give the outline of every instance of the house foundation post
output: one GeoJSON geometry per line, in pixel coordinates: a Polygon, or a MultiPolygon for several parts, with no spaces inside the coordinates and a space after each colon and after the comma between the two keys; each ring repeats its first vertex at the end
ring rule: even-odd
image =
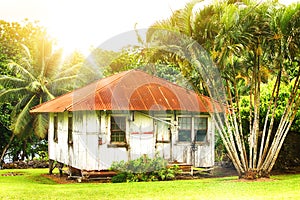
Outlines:
{"type": "Polygon", "coordinates": [[[54,160],[50,159],[49,160],[49,174],[51,175],[52,174],[55,167],[54,164],[54,160]]]}

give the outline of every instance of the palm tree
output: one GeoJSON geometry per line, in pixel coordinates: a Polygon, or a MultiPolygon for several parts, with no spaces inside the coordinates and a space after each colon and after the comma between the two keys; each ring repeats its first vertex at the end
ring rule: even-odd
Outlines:
{"type": "Polygon", "coordinates": [[[298,91],[299,87],[299,61],[297,61],[297,55],[299,55],[299,36],[298,38],[300,24],[299,20],[300,10],[300,3],[289,6],[281,10],[277,10],[272,13],[273,19],[270,24],[272,35],[272,39],[269,46],[272,58],[274,60],[273,65],[273,71],[276,71],[277,79],[273,89],[273,99],[271,99],[267,114],[265,119],[265,123],[262,136],[260,152],[260,159],[258,163],[259,167],[263,168],[264,171],[270,171],[274,165],[285,138],[286,137],[294,119],[299,106],[299,95],[298,91]],[[282,82],[285,82],[286,79],[291,81],[292,85],[293,85],[291,90],[290,97],[285,107],[284,113],[281,118],[278,128],[275,132],[274,139],[270,140],[273,127],[274,116],[278,106],[277,101],[282,82]],[[285,73],[285,71],[296,71],[295,75],[290,74],[288,77],[285,73]],[[265,127],[269,123],[270,123],[268,133],[265,127]],[[294,67],[293,62],[296,63],[296,70],[294,67]],[[269,113],[271,113],[271,119],[269,119],[269,113]],[[288,63],[290,64],[283,64],[288,63]]]}
{"type": "Polygon", "coordinates": [[[72,66],[62,65],[61,60],[62,50],[58,50],[53,53],[52,50],[52,42],[46,39],[38,40],[35,50],[30,51],[25,45],[22,45],[23,49],[23,57],[19,62],[11,61],[9,64],[14,76],[0,76],[0,84],[3,88],[0,92],[0,102],[11,102],[14,106],[11,115],[12,124],[10,128],[12,132],[9,144],[5,147],[0,160],[2,160],[11,142],[16,135],[21,135],[25,138],[33,133],[40,138],[44,138],[46,136],[48,124],[48,118],[46,114],[31,115],[29,112],[31,108],[39,104],[54,98],[55,96],[64,92],[64,88],[74,88],[78,83],[78,73],[82,63],[78,63],[72,66]]]}

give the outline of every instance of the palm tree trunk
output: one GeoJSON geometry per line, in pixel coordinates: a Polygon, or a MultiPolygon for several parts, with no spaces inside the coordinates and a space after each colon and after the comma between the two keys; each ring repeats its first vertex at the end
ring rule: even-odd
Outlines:
{"type": "Polygon", "coordinates": [[[249,126],[249,146],[249,166],[247,167],[252,168],[253,166],[253,135],[255,119],[255,87],[256,89],[255,82],[255,75],[256,71],[255,70],[256,68],[253,69],[250,87],[250,103],[249,126]]]}
{"type": "Polygon", "coordinates": [[[256,168],[257,164],[258,143],[259,129],[260,111],[260,86],[261,82],[260,65],[260,58],[262,54],[260,44],[260,39],[258,39],[257,56],[257,63],[256,84],[257,88],[256,86],[255,104],[255,115],[254,119],[256,123],[254,125],[254,147],[253,152],[254,150],[253,157],[253,168],[256,168]]]}
{"type": "Polygon", "coordinates": [[[240,130],[239,133],[240,134],[238,138],[239,142],[241,146],[242,155],[240,156],[242,157],[244,166],[247,168],[248,166],[247,154],[245,145],[244,141],[243,132],[242,124],[240,104],[240,97],[238,91],[236,80],[235,78],[234,80],[235,98],[236,99],[237,111],[238,118],[239,130],[240,130]]]}
{"type": "Polygon", "coordinates": [[[5,155],[13,140],[15,136],[16,135],[12,133],[11,137],[10,137],[9,141],[5,147],[4,148],[1,155],[0,160],[0,165],[1,167],[4,162],[4,159],[5,155]]]}
{"type": "MultiPolygon", "coordinates": [[[[275,164],[275,160],[276,161],[282,146],[285,139],[288,133],[294,119],[297,113],[297,112],[298,111],[294,112],[289,121],[288,125],[286,129],[283,133],[283,136],[281,137],[279,145],[278,145],[274,155],[268,169],[266,170],[269,172],[270,172],[275,164]]],[[[299,106],[298,107],[299,109],[299,106]]]]}
{"type": "Polygon", "coordinates": [[[295,82],[288,102],[279,124],[278,129],[273,140],[272,144],[267,156],[263,165],[263,169],[270,172],[275,163],[276,159],[277,158],[282,145],[285,138],[288,132],[296,114],[299,107],[300,100],[299,102],[299,100],[298,89],[300,85],[300,71],[298,74],[295,82]]]}
{"type": "MultiPolygon", "coordinates": [[[[210,88],[206,82],[203,83],[209,95],[209,96],[214,97],[219,102],[223,102],[227,105],[219,104],[221,107],[221,113],[217,112],[214,112],[210,113],[210,114],[215,122],[216,127],[217,131],[222,139],[223,143],[224,144],[229,156],[233,163],[239,175],[240,178],[245,171],[244,165],[243,167],[241,163],[235,147],[234,140],[232,134],[231,126],[229,121],[228,120],[226,113],[231,112],[227,110],[229,110],[229,106],[227,101],[226,100],[226,104],[223,99],[227,99],[222,95],[226,93],[223,93],[217,90],[220,89],[215,87],[211,88],[210,88]],[[227,127],[231,130],[225,130],[225,127],[227,127]],[[215,94],[214,96],[211,94],[215,94]]],[[[208,79],[212,78],[209,76],[210,72],[206,70],[205,74],[206,74],[208,79]]],[[[213,103],[214,109],[212,110],[216,111],[220,109],[220,108],[216,108],[214,104],[213,103]]]]}
{"type": "Polygon", "coordinates": [[[262,136],[260,150],[259,159],[257,168],[260,169],[264,159],[266,157],[267,151],[269,147],[270,139],[273,128],[275,117],[275,113],[277,106],[277,102],[279,94],[281,79],[281,73],[282,71],[280,69],[279,74],[276,79],[275,85],[274,85],[271,98],[265,120],[265,122],[262,136]],[[268,127],[268,132],[266,136],[268,122],[270,110],[273,105],[272,111],[272,115],[270,121],[270,123],[268,127]]]}
{"type": "MultiPolygon", "coordinates": [[[[240,129],[240,127],[238,123],[238,118],[236,115],[235,107],[233,102],[228,80],[226,80],[227,84],[227,92],[229,97],[228,102],[229,100],[231,111],[230,109],[231,114],[229,116],[231,120],[232,131],[234,135],[235,141],[236,142],[238,151],[240,156],[239,157],[243,166],[244,169],[247,170],[247,166],[245,157],[246,151],[244,151],[243,147],[242,147],[244,143],[241,139],[242,129],[240,129]]],[[[237,88],[236,84],[235,79],[233,84],[236,91],[237,92],[238,92],[236,86],[237,88]]],[[[238,95],[236,92],[235,96],[238,97],[238,95]]],[[[239,109],[237,107],[237,112],[240,112],[239,111],[239,109]]],[[[236,99],[236,102],[238,102],[238,99],[236,99]]],[[[240,116],[239,113],[237,113],[238,116],[240,116]]],[[[236,145],[234,144],[233,144],[234,146],[236,145]]]]}

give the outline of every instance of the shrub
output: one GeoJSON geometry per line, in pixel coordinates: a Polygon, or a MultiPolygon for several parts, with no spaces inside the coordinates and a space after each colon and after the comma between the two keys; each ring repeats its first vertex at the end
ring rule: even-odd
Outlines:
{"type": "Polygon", "coordinates": [[[112,183],[120,183],[128,181],[127,180],[127,173],[125,172],[124,172],[117,174],[117,175],[112,177],[112,180],[111,178],[112,183]]]}
{"type": "Polygon", "coordinates": [[[165,180],[174,180],[179,172],[179,167],[177,166],[167,167],[167,161],[157,155],[152,159],[145,155],[137,159],[128,161],[128,162],[123,161],[117,162],[113,162],[112,167],[111,165],[111,169],[119,173],[112,180],[113,183],[126,182],[152,181],[165,180]]]}

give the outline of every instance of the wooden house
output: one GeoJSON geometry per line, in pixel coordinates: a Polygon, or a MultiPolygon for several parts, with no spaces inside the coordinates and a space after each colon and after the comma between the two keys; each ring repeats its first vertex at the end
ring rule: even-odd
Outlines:
{"type": "Polygon", "coordinates": [[[184,163],[199,167],[210,167],[214,165],[214,138],[215,130],[214,123],[209,114],[214,110],[211,99],[202,95],[198,95],[194,92],[162,79],[138,70],[130,70],[99,80],[84,87],[56,98],[33,108],[30,113],[49,113],[49,128],[48,133],[49,159],[59,162],[80,170],[104,170],[109,168],[113,161],[117,161],[135,159],[145,154],[151,157],[158,154],[170,162],[184,163]]]}

